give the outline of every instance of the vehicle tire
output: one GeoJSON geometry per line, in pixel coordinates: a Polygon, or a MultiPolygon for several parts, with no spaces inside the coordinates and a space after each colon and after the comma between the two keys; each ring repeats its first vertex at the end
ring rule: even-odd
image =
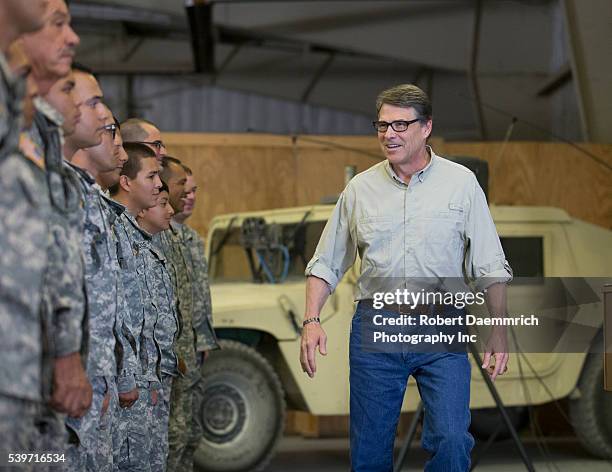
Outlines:
{"type": "Polygon", "coordinates": [[[268,361],[254,349],[237,341],[221,340],[221,350],[211,352],[202,369],[203,381],[200,407],[193,413],[198,415],[202,423],[204,434],[195,455],[195,463],[202,471],[213,472],[262,471],[273,457],[277,443],[283,434],[285,418],[285,405],[284,394],[279,378],[268,361]]]}
{"type": "Polygon", "coordinates": [[[587,355],[578,384],[580,397],[570,401],[570,420],[578,438],[586,450],[595,456],[605,459],[612,459],[612,393],[606,392],[603,386],[603,341],[600,335],[595,343],[591,353],[587,355]]]}
{"type": "MultiPolygon", "coordinates": [[[[496,407],[492,408],[477,409],[471,411],[471,420],[470,431],[476,440],[486,441],[496,430],[502,423],[502,427],[495,440],[504,440],[511,437],[510,431],[503,422],[502,416],[498,409],[496,407]]],[[[529,418],[527,407],[505,407],[513,427],[518,431],[527,425],[529,418]]]]}

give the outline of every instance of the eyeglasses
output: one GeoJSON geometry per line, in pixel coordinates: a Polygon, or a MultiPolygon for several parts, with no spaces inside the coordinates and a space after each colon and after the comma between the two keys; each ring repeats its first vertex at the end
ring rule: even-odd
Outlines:
{"type": "Polygon", "coordinates": [[[118,129],[116,124],[112,123],[113,124],[106,125],[103,127],[104,131],[109,133],[110,134],[111,134],[113,141],[115,138],[117,133],[117,129],[118,129]]]}
{"type": "Polygon", "coordinates": [[[159,152],[163,146],[164,147],[165,147],[164,143],[160,140],[156,140],[156,141],[149,142],[145,141],[135,141],[130,143],[139,144],[143,144],[155,147],[159,152]]]}
{"type": "Polygon", "coordinates": [[[408,120],[397,120],[392,122],[380,121],[373,121],[372,123],[377,132],[381,133],[385,133],[390,125],[395,132],[402,132],[407,130],[410,124],[411,124],[421,120],[418,118],[412,120],[406,121],[408,120]]]}

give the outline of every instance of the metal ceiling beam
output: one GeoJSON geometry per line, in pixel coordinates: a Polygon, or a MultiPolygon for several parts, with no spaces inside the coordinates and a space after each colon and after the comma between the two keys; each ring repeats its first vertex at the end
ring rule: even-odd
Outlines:
{"type": "Polygon", "coordinates": [[[610,61],[610,46],[612,42],[612,29],[611,25],[612,11],[612,2],[608,0],[591,0],[587,3],[576,0],[563,0],[562,4],[570,53],[570,62],[579,105],[583,138],[588,141],[603,142],[612,142],[612,78],[612,61],[610,61]]]}
{"type": "Polygon", "coordinates": [[[185,23],[184,18],[174,15],[168,13],[124,5],[108,4],[97,2],[80,1],[80,2],[70,2],[70,12],[73,20],[90,20],[112,22],[128,22],[143,23],[151,25],[167,26],[181,24],[185,23]]]}
{"type": "Polygon", "coordinates": [[[329,68],[335,58],[335,54],[331,53],[321,65],[317,70],[302,95],[301,100],[302,103],[307,103],[308,100],[312,92],[322,77],[329,68]]]}
{"type": "Polygon", "coordinates": [[[557,90],[566,83],[572,79],[572,70],[569,62],[563,66],[554,74],[543,83],[538,90],[536,94],[539,97],[547,96],[551,94],[557,90]]]}
{"type": "Polygon", "coordinates": [[[482,0],[474,0],[474,19],[472,40],[470,60],[468,71],[468,75],[470,82],[476,118],[476,122],[478,127],[481,140],[487,140],[487,133],[483,109],[481,101],[480,92],[478,81],[478,62],[480,43],[480,38],[482,14],[482,0]]]}

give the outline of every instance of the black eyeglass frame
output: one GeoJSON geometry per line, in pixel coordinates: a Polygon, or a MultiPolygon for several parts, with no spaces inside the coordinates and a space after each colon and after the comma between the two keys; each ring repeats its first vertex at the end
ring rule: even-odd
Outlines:
{"type": "Polygon", "coordinates": [[[103,129],[111,134],[113,141],[116,137],[118,126],[114,123],[113,123],[103,126],[103,129]]]}
{"type": "Polygon", "coordinates": [[[388,129],[389,125],[396,132],[402,132],[406,131],[411,124],[422,120],[420,118],[416,118],[412,120],[396,120],[392,122],[380,121],[373,121],[372,124],[376,131],[380,133],[385,133],[388,129]],[[397,124],[405,124],[405,129],[396,129],[397,124]],[[380,130],[380,125],[384,126],[384,130],[380,130]]]}
{"type": "Polygon", "coordinates": [[[159,151],[162,147],[166,147],[162,140],[157,140],[152,142],[142,141],[131,141],[127,143],[139,144],[143,144],[153,146],[159,151]]]}

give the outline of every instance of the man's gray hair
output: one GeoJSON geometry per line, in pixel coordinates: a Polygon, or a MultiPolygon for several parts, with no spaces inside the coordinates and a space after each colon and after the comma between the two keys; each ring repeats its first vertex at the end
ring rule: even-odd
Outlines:
{"type": "Polygon", "coordinates": [[[147,138],[148,134],[144,129],[142,125],[146,124],[157,127],[155,124],[147,120],[140,118],[131,118],[121,123],[121,131],[122,137],[125,142],[139,142],[143,141],[147,138]]]}
{"type": "Polygon", "coordinates": [[[432,107],[431,102],[427,94],[420,88],[412,84],[400,84],[383,91],[377,96],[376,104],[377,116],[384,104],[405,108],[412,108],[416,111],[417,117],[420,121],[427,121],[432,119],[432,107]]]}

